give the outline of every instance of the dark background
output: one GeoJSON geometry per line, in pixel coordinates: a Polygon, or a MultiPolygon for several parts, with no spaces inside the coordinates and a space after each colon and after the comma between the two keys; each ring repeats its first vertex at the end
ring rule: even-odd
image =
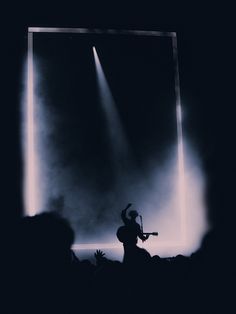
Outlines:
{"type": "MultiPolygon", "coordinates": [[[[206,197],[208,205],[208,217],[217,235],[212,243],[221,258],[218,260],[214,254],[214,260],[209,259],[211,273],[212,285],[206,285],[202,275],[195,291],[197,303],[201,300],[201,291],[205,292],[204,301],[209,300],[209,314],[213,304],[217,305],[223,294],[228,297],[229,286],[227,286],[232,274],[230,267],[234,262],[233,255],[234,251],[235,195],[235,90],[234,84],[235,74],[233,70],[234,56],[233,9],[224,4],[208,3],[208,5],[190,1],[186,4],[182,4],[178,1],[161,5],[159,1],[155,1],[155,6],[147,2],[140,5],[136,2],[122,5],[114,2],[104,5],[99,0],[94,3],[90,1],[85,4],[77,1],[73,6],[67,2],[62,5],[45,3],[41,1],[25,5],[21,1],[17,4],[12,3],[2,9],[1,44],[1,129],[1,175],[2,189],[1,198],[2,202],[1,207],[2,239],[7,248],[2,258],[8,267],[9,263],[8,258],[12,256],[14,268],[14,254],[7,254],[14,251],[14,245],[17,235],[13,224],[22,214],[22,166],[20,142],[20,107],[23,61],[27,45],[27,26],[44,26],[129,29],[164,30],[176,31],[178,36],[178,42],[181,96],[183,104],[188,104],[188,120],[185,127],[189,135],[194,141],[202,160],[207,182],[206,191],[206,197]],[[226,278],[220,288],[217,276],[220,272],[226,278]],[[218,296],[214,295],[219,290],[218,296]]],[[[195,304],[190,304],[191,310],[188,312],[194,311],[195,304]]],[[[202,306],[201,313],[205,311],[205,302],[202,306]]],[[[179,290],[179,286],[175,286],[175,290],[179,290]]],[[[166,299],[168,304],[173,301],[166,299]]],[[[225,301],[223,306],[228,305],[225,301]]]]}
{"type": "Polygon", "coordinates": [[[68,4],[46,4],[39,2],[31,5],[16,4],[3,8],[2,12],[1,43],[2,64],[1,69],[2,86],[1,90],[1,107],[3,111],[1,115],[2,137],[1,149],[2,163],[1,180],[3,184],[2,197],[2,212],[6,219],[2,219],[5,227],[4,231],[15,236],[12,228],[14,220],[22,214],[22,189],[21,185],[22,173],[19,114],[20,109],[22,61],[26,50],[28,26],[45,26],[99,28],[161,30],[176,31],[178,36],[181,95],[182,102],[188,105],[188,121],[185,127],[188,133],[194,140],[201,157],[207,179],[207,189],[206,194],[208,205],[208,215],[213,227],[221,234],[221,242],[216,244],[221,252],[231,254],[230,239],[234,224],[235,146],[234,130],[235,124],[233,88],[233,49],[232,24],[233,18],[228,7],[215,4],[211,5],[195,4],[166,3],[164,6],[157,2],[153,5],[149,3],[143,4],[131,3],[123,5],[114,3],[104,5],[99,2],[68,4]]]}

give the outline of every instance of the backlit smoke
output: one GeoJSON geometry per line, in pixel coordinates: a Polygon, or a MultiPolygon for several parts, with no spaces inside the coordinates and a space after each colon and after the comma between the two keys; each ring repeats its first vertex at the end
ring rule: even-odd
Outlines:
{"type": "MultiPolygon", "coordinates": [[[[130,148],[117,110],[116,105],[107,81],[103,70],[95,47],[93,47],[93,52],[94,56],[97,79],[98,89],[99,96],[102,109],[105,116],[105,120],[107,125],[107,131],[109,138],[109,142],[112,155],[112,160],[115,173],[118,181],[122,177],[126,176],[126,174],[131,167],[130,152],[130,148]]],[[[122,187],[120,185],[119,189],[122,187]]]]}
{"type": "Polygon", "coordinates": [[[28,51],[25,64],[23,78],[23,88],[21,108],[22,130],[23,163],[23,181],[24,211],[25,215],[32,216],[41,212],[45,209],[47,198],[47,192],[48,187],[51,183],[48,182],[48,176],[45,176],[45,169],[48,169],[48,164],[51,154],[50,147],[47,147],[51,129],[50,124],[54,120],[52,112],[46,111],[44,105],[45,101],[40,92],[41,79],[38,67],[40,67],[33,53],[33,34],[28,32],[28,51]],[[48,118],[48,114],[50,114],[50,123],[48,118]]]}
{"type": "Polygon", "coordinates": [[[180,209],[181,225],[180,227],[181,231],[181,235],[182,241],[186,241],[186,235],[187,237],[186,230],[186,202],[185,198],[186,194],[186,184],[185,179],[186,175],[185,171],[184,152],[183,140],[182,123],[182,109],[180,104],[179,103],[176,107],[177,132],[178,150],[178,183],[179,205],[180,209]]]}
{"type": "Polygon", "coordinates": [[[159,231],[159,238],[152,238],[142,246],[146,248],[153,254],[157,254],[161,256],[171,256],[179,254],[184,254],[189,255],[200,247],[202,238],[208,227],[206,220],[205,191],[204,177],[201,168],[200,160],[188,141],[184,141],[185,163],[185,169],[184,178],[179,178],[179,157],[177,152],[179,147],[176,148],[172,155],[162,169],[153,170],[154,189],[149,194],[147,193],[143,206],[145,206],[147,213],[144,217],[144,226],[147,231],[159,231]],[[184,201],[184,210],[179,206],[184,201]],[[180,187],[180,182],[185,184],[180,187]],[[179,196],[184,198],[179,201],[179,196]],[[163,191],[166,187],[166,193],[163,191]],[[184,195],[179,194],[184,192],[184,195]]]}
{"type": "MultiPolygon", "coordinates": [[[[177,105],[177,131],[178,143],[172,145],[168,150],[163,161],[157,165],[154,161],[149,163],[143,172],[129,170],[122,182],[118,180],[115,188],[108,193],[100,193],[95,183],[91,181],[90,175],[84,176],[82,171],[72,163],[65,163],[54,147],[53,139],[56,131],[57,121],[64,119],[46,106],[47,102],[46,96],[42,98],[40,68],[37,59],[32,56],[31,38],[29,44],[27,81],[26,88],[27,100],[24,104],[24,116],[23,125],[25,132],[24,142],[25,178],[25,210],[27,215],[32,215],[43,210],[56,210],[69,219],[76,233],[76,241],[75,248],[88,250],[103,249],[109,257],[109,254],[120,259],[122,246],[115,237],[116,229],[121,225],[120,212],[129,202],[133,203],[133,208],[143,215],[144,231],[149,232],[158,231],[159,237],[152,237],[145,243],[138,244],[148,249],[153,255],[168,256],[179,254],[190,254],[198,248],[207,229],[206,216],[206,210],[204,200],[204,178],[199,157],[191,145],[190,140],[183,139],[182,128],[182,116],[181,107],[177,105]]],[[[112,139],[112,125],[116,131],[115,137],[119,136],[120,142],[114,147],[115,155],[122,151],[127,152],[128,148],[127,142],[114,106],[108,106],[107,100],[112,98],[106,93],[109,97],[103,98],[104,110],[107,119],[109,135],[112,139]]]]}
{"type": "Polygon", "coordinates": [[[26,89],[24,98],[23,103],[23,127],[24,161],[24,198],[25,210],[28,215],[33,215],[37,213],[39,209],[40,205],[40,199],[38,193],[39,189],[38,182],[38,162],[36,152],[36,133],[37,123],[35,113],[35,108],[34,81],[35,83],[34,75],[33,52],[33,37],[32,33],[28,33],[28,45],[27,66],[26,85],[26,89]]]}
{"type": "MultiPolygon", "coordinates": [[[[189,255],[200,247],[202,239],[208,229],[208,225],[206,216],[205,193],[205,183],[204,178],[199,157],[189,141],[184,141],[185,153],[185,185],[184,190],[185,212],[182,211],[179,205],[179,180],[178,147],[172,147],[166,157],[166,162],[160,166],[154,165],[150,165],[150,173],[146,173],[149,178],[148,187],[141,182],[137,182],[136,186],[130,187],[129,191],[130,199],[133,203],[133,207],[143,216],[144,232],[151,232],[158,231],[158,237],[151,236],[144,244],[140,239],[138,245],[146,249],[153,255],[158,255],[162,257],[174,256],[178,254],[189,255]],[[183,221],[185,224],[183,237],[183,221]]],[[[84,245],[75,245],[75,247],[82,256],[86,255],[83,249],[90,250],[90,256],[96,248],[103,249],[108,255],[115,259],[122,259],[123,250],[121,243],[119,243],[114,235],[115,230],[110,229],[107,233],[107,243],[96,243],[84,245]]]]}

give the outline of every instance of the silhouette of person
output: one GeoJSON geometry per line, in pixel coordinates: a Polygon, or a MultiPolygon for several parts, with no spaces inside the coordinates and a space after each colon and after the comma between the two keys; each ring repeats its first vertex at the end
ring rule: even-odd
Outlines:
{"type": "Polygon", "coordinates": [[[127,217],[127,209],[133,204],[128,204],[126,208],[121,212],[121,216],[124,226],[119,227],[117,231],[117,238],[123,243],[124,249],[124,254],[123,263],[132,266],[136,265],[136,266],[144,264],[150,261],[151,257],[149,253],[144,249],[138,247],[137,244],[139,237],[142,241],[146,241],[149,237],[149,235],[144,235],[140,225],[137,223],[136,218],[139,216],[136,210],[132,210],[128,213],[130,218],[127,217]]]}
{"type": "Polygon", "coordinates": [[[140,225],[141,224],[137,223],[136,219],[139,215],[137,211],[135,210],[131,210],[128,215],[129,215],[130,218],[127,217],[127,211],[130,206],[132,206],[132,204],[130,202],[126,207],[126,208],[122,210],[121,215],[122,220],[125,226],[126,234],[124,238],[126,238],[124,242],[124,243],[127,242],[127,244],[137,244],[139,237],[143,242],[146,241],[149,237],[149,235],[144,235],[140,225]]]}

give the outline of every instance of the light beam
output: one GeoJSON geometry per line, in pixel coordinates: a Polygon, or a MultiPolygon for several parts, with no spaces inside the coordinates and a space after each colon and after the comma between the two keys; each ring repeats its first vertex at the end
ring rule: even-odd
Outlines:
{"type": "Polygon", "coordinates": [[[33,34],[28,32],[28,43],[27,66],[27,86],[26,84],[27,93],[26,102],[24,110],[25,118],[24,116],[25,148],[25,155],[24,160],[25,164],[24,171],[24,206],[25,214],[31,216],[36,214],[38,209],[37,188],[37,167],[36,146],[35,142],[36,126],[35,116],[34,101],[34,75],[33,52],[33,34]]]}
{"type": "Polygon", "coordinates": [[[128,166],[127,162],[129,161],[130,157],[130,151],[128,142],[123,128],[121,123],[119,114],[117,110],[116,105],[109,87],[96,50],[93,46],[93,51],[96,69],[97,77],[98,89],[100,100],[105,116],[108,129],[108,134],[110,138],[110,142],[111,148],[113,155],[113,160],[119,172],[125,164],[128,166]]]}
{"type": "Polygon", "coordinates": [[[177,36],[173,37],[172,36],[173,55],[174,59],[175,73],[175,83],[176,105],[176,111],[177,133],[178,157],[178,192],[179,196],[180,216],[181,240],[186,245],[186,232],[187,234],[186,225],[186,214],[187,216],[186,207],[186,199],[185,201],[186,193],[185,168],[184,157],[183,135],[182,122],[182,112],[180,92],[179,70],[178,61],[177,36]]]}
{"type": "MultiPolygon", "coordinates": [[[[189,254],[199,247],[201,239],[207,228],[204,213],[205,207],[202,201],[203,183],[203,177],[200,166],[195,164],[195,157],[191,160],[192,156],[189,153],[189,147],[183,137],[182,122],[182,111],[180,99],[180,90],[177,51],[177,41],[175,33],[154,32],[126,31],[122,31],[121,34],[128,35],[163,36],[167,36],[171,38],[172,42],[175,72],[176,112],[177,134],[177,163],[175,160],[175,165],[178,169],[177,175],[171,176],[170,185],[173,181],[177,183],[177,193],[173,196],[174,202],[173,207],[178,209],[180,216],[180,237],[176,238],[176,242],[168,239],[168,234],[162,238],[162,232],[156,243],[150,241],[146,243],[148,249],[153,248],[152,254],[167,252],[169,255],[172,249],[173,254],[189,254]],[[192,173],[188,174],[191,169],[192,173]]],[[[37,136],[36,132],[39,124],[38,118],[35,118],[36,101],[35,84],[35,66],[33,58],[33,32],[84,33],[92,33],[85,29],[58,29],[30,28],[28,35],[27,78],[27,98],[25,104],[25,116],[24,143],[25,147],[24,156],[25,167],[24,174],[24,191],[25,213],[30,216],[38,213],[42,201],[39,196],[39,191],[42,186],[39,186],[39,162],[37,152],[38,148],[36,144],[37,136]]],[[[112,151],[114,156],[114,161],[119,168],[119,160],[125,160],[130,153],[128,144],[113,97],[108,84],[95,47],[93,47],[93,53],[95,62],[100,99],[108,127],[112,151]]],[[[111,243],[75,244],[74,249],[95,249],[99,247],[106,249],[118,249],[120,246],[118,242],[111,243]]],[[[172,220],[173,216],[168,214],[166,220],[159,220],[160,225],[166,226],[164,222],[172,220]]],[[[158,199],[153,209],[152,214],[157,210],[158,199]]],[[[116,34],[116,31],[108,30],[107,33],[116,34]]],[[[103,31],[96,31],[97,34],[103,34],[103,31]]],[[[165,172],[165,178],[169,174],[165,172]]],[[[167,233],[172,231],[167,229],[167,233]]],[[[153,214],[150,220],[153,220],[153,214]]],[[[157,223],[159,218],[157,214],[157,223]]],[[[153,198],[156,197],[154,192],[153,198]]]]}

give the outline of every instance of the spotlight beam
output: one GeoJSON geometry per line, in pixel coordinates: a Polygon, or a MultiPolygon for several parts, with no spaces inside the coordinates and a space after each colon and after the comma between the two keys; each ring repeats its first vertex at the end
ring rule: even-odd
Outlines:
{"type": "Polygon", "coordinates": [[[33,56],[33,33],[28,33],[28,42],[27,65],[26,88],[26,98],[23,103],[24,125],[23,123],[24,141],[24,181],[23,185],[24,193],[24,211],[26,215],[32,216],[36,214],[39,210],[41,201],[40,199],[39,170],[39,162],[37,154],[37,142],[36,144],[37,129],[35,107],[36,98],[35,89],[35,79],[34,74],[35,70],[33,56]]]}
{"type": "Polygon", "coordinates": [[[33,55],[33,34],[28,32],[28,44],[27,67],[27,95],[25,111],[25,148],[25,152],[24,183],[24,205],[25,213],[30,216],[35,215],[38,207],[36,194],[37,196],[36,184],[37,180],[36,161],[35,133],[35,123],[34,96],[34,78],[33,55]]]}
{"type": "Polygon", "coordinates": [[[186,236],[187,232],[186,227],[186,216],[187,214],[185,196],[186,198],[186,189],[185,174],[184,151],[183,139],[182,118],[182,112],[180,92],[179,69],[178,60],[177,36],[172,37],[172,41],[173,53],[175,68],[175,83],[176,105],[176,112],[177,134],[178,156],[178,191],[179,197],[180,215],[181,241],[185,244],[187,239],[186,236]]]}
{"type": "MultiPolygon", "coordinates": [[[[38,167],[35,140],[37,140],[36,131],[35,106],[36,95],[34,93],[34,88],[35,80],[34,76],[33,49],[33,33],[66,33],[89,34],[111,34],[146,36],[159,36],[170,37],[172,44],[175,72],[176,113],[177,129],[177,154],[178,177],[176,181],[178,183],[178,187],[180,210],[178,209],[181,218],[181,237],[177,237],[174,241],[169,242],[162,238],[158,239],[158,246],[153,244],[155,249],[162,247],[164,249],[167,247],[174,248],[175,254],[190,251],[192,252],[194,248],[189,240],[189,233],[191,226],[197,226],[195,233],[198,240],[203,233],[205,226],[203,221],[203,226],[199,228],[199,219],[196,224],[196,217],[205,220],[201,211],[204,207],[199,208],[199,201],[197,198],[197,209],[196,214],[191,221],[192,203],[188,200],[189,193],[187,193],[189,186],[194,187],[198,184],[195,177],[192,182],[189,181],[188,144],[183,140],[182,119],[182,111],[180,97],[179,74],[177,52],[177,42],[176,33],[172,32],[129,31],[99,30],[95,29],[91,30],[86,29],[56,28],[40,28],[34,27],[28,29],[28,33],[27,86],[27,100],[25,104],[25,119],[26,125],[24,131],[25,138],[24,139],[25,148],[24,155],[25,168],[24,173],[25,178],[24,183],[24,190],[25,212],[29,215],[34,215],[38,209],[39,200],[38,193],[39,188],[37,176],[42,169],[38,167]],[[191,225],[186,227],[186,216],[188,213],[188,224],[190,220],[191,225]],[[187,205],[191,205],[186,211],[187,205]],[[185,177],[185,170],[188,175],[185,177]],[[188,236],[186,238],[186,231],[188,236]]],[[[107,111],[104,110],[110,130],[110,134],[111,140],[114,139],[113,143],[114,156],[117,149],[118,152],[124,150],[126,141],[112,95],[109,88],[96,51],[94,46],[93,51],[97,74],[100,97],[104,100],[103,104],[107,111]],[[117,136],[115,129],[120,129],[121,137],[117,136]],[[124,141],[120,144],[116,143],[123,137],[124,141]],[[106,102],[107,98],[110,102],[106,102]]],[[[101,248],[118,248],[118,243],[113,243],[74,244],[73,248],[81,250],[101,248]]],[[[198,191],[202,191],[201,184],[198,191]]],[[[152,243],[147,243],[150,248],[152,243]]],[[[37,101],[37,110],[38,108],[38,99],[37,101]]],[[[160,253],[164,250],[159,250],[160,253]]]]}
{"type": "Polygon", "coordinates": [[[100,98],[101,105],[103,109],[105,116],[109,134],[110,139],[111,147],[113,154],[114,161],[120,169],[120,161],[124,165],[129,159],[129,155],[130,151],[129,146],[120,118],[118,111],[107,81],[103,70],[95,47],[93,47],[93,51],[97,76],[98,90],[100,98]]]}

